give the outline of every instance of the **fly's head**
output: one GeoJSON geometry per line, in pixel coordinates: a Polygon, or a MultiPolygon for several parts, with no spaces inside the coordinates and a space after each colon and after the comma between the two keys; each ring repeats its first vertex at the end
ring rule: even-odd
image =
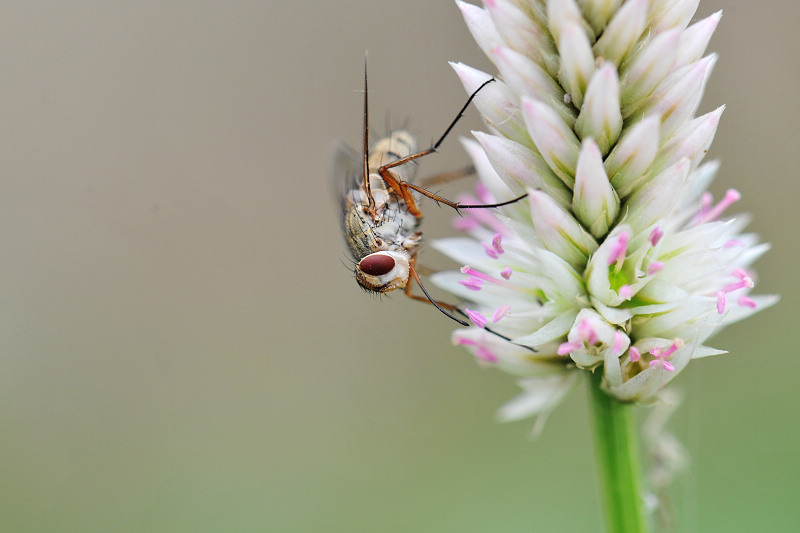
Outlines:
{"type": "Polygon", "coordinates": [[[410,256],[404,251],[397,250],[393,251],[381,251],[369,254],[361,259],[356,265],[355,273],[357,281],[362,288],[371,292],[385,293],[397,289],[404,289],[408,282],[410,274],[410,256]]]}

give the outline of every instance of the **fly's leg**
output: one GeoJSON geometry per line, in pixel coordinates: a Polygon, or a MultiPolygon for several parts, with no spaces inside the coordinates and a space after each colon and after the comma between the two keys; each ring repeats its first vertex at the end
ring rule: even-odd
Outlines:
{"type": "MultiPolygon", "coordinates": [[[[448,172],[441,173],[424,179],[422,186],[409,183],[402,180],[395,174],[387,169],[388,165],[379,169],[380,175],[389,188],[397,192],[402,197],[410,212],[417,218],[421,218],[422,214],[417,206],[415,198],[410,194],[409,189],[417,191],[435,200],[455,208],[460,208],[459,204],[450,201],[425,189],[425,187],[429,187],[454,181],[471,175],[475,173],[475,167],[471,165],[463,168],[448,172]]],[[[492,206],[480,206],[483,207],[494,207],[492,206]]]]}
{"type": "Polygon", "coordinates": [[[431,187],[449,183],[468,176],[475,175],[476,170],[473,164],[450,172],[445,172],[424,178],[418,181],[418,185],[426,189],[431,187]]]}
{"type": "MultiPolygon", "coordinates": [[[[453,202],[427,190],[420,186],[406,182],[400,179],[391,169],[436,152],[441,144],[457,123],[477,94],[487,85],[495,80],[491,78],[479,86],[470,96],[455,118],[442,135],[430,148],[404,157],[382,166],[378,169],[378,173],[387,185],[400,196],[407,205],[410,212],[417,218],[421,218],[421,213],[416,204],[411,191],[415,191],[435,201],[446,205],[454,209],[487,208],[499,207],[511,204],[525,198],[527,193],[508,201],[492,204],[484,204],[476,205],[453,202]]],[[[443,175],[453,180],[468,174],[460,174],[456,172],[443,175]]]]}
{"type": "MultiPolygon", "coordinates": [[[[527,193],[510,200],[491,204],[465,204],[451,201],[441,196],[431,192],[419,186],[405,182],[399,182],[399,187],[406,189],[412,189],[437,202],[448,206],[456,210],[463,209],[496,208],[512,204],[527,197],[527,193]]],[[[411,196],[409,192],[408,194],[409,198],[411,196]]]]}
{"type": "MultiPolygon", "coordinates": [[[[409,265],[409,269],[412,276],[423,292],[425,296],[423,297],[411,293],[411,283],[407,283],[405,290],[405,295],[415,300],[432,304],[444,315],[465,327],[469,327],[471,323],[459,318],[450,313],[457,313],[467,318],[466,313],[457,307],[453,305],[434,300],[429,294],[422,283],[416,268],[416,261],[413,257],[409,265]],[[446,309],[452,312],[445,311],[445,309],[446,309]]],[[[488,332],[513,344],[513,342],[510,338],[494,331],[487,327],[482,328],[488,332]]],[[[537,352],[537,350],[528,346],[522,346],[533,352],[537,352]]]]}
{"type": "Polygon", "coordinates": [[[460,311],[456,306],[442,302],[438,302],[432,298],[424,287],[417,271],[414,258],[412,259],[409,265],[410,272],[412,276],[425,295],[425,297],[412,294],[411,289],[411,283],[407,283],[405,289],[405,294],[410,298],[419,301],[432,304],[441,312],[446,316],[455,321],[461,325],[466,327],[470,325],[469,323],[454,316],[446,311],[445,310],[460,312],[460,311]]]}

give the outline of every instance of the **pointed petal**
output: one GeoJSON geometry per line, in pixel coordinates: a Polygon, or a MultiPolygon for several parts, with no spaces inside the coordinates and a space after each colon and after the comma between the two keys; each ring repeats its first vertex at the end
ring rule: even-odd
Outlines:
{"type": "Polygon", "coordinates": [[[579,376],[579,372],[565,372],[548,376],[523,379],[517,383],[526,391],[501,408],[497,414],[497,419],[504,422],[517,420],[531,416],[535,416],[536,420],[532,434],[534,438],[539,436],[544,428],[545,421],[552,410],[559,405],[575,385],[579,376]]]}
{"type": "Polygon", "coordinates": [[[670,165],[682,158],[689,158],[694,169],[702,161],[713,140],[722,114],[726,106],[720,106],[715,110],[692,120],[680,127],[662,146],[657,160],[653,166],[657,168],[662,168],[670,165]]]}
{"type": "Polygon", "coordinates": [[[642,179],[658,153],[660,136],[660,117],[652,115],[640,121],[623,134],[622,138],[605,160],[604,166],[612,184],[622,199],[626,196],[619,191],[624,188],[628,188],[642,179]]]}
{"type": "MultiPolygon", "coordinates": [[[[685,299],[682,305],[668,312],[652,316],[637,316],[633,318],[631,327],[635,329],[637,338],[654,337],[660,337],[671,338],[682,335],[688,328],[691,332],[695,327],[691,324],[700,317],[709,314],[716,302],[716,298],[695,296],[685,299]]],[[[694,336],[694,332],[689,334],[694,336]]]]}
{"type": "Polygon", "coordinates": [[[578,314],[578,309],[569,309],[558,316],[533,333],[525,336],[513,339],[513,343],[525,346],[536,347],[565,337],[571,328],[578,314]]]}
{"type": "Polygon", "coordinates": [[[703,59],[670,74],[659,87],[647,99],[638,112],[647,114],[654,113],[660,114],[662,119],[661,132],[662,136],[667,137],[671,135],[693,115],[702,97],[708,76],[716,61],[716,55],[712,54],[703,59]]]}
{"type": "Polygon", "coordinates": [[[604,319],[610,323],[620,326],[625,326],[625,323],[633,316],[633,312],[629,309],[613,307],[608,306],[592,296],[590,300],[593,306],[604,319]]]}
{"type": "MultiPolygon", "coordinates": [[[[480,176],[481,182],[489,191],[495,199],[506,199],[521,195],[524,191],[524,187],[520,187],[519,183],[509,182],[495,171],[493,164],[480,144],[471,139],[462,138],[461,141],[464,148],[470,156],[476,169],[476,173],[480,176]]],[[[495,139],[500,137],[493,136],[495,139]]]]}
{"type": "Polygon", "coordinates": [[[594,72],[596,67],[593,53],[591,48],[591,44],[584,30],[579,24],[571,22],[563,26],[558,44],[558,48],[561,60],[558,77],[561,84],[567,91],[575,107],[580,108],[583,102],[584,96],[588,83],[594,72]]]}
{"type": "Polygon", "coordinates": [[[592,235],[598,239],[607,234],[609,229],[616,219],[619,212],[620,201],[605,172],[603,165],[602,154],[592,139],[588,139],[583,142],[577,165],[575,186],[572,201],[572,210],[585,227],[589,228],[592,235]]]}
{"type": "Polygon", "coordinates": [[[559,58],[555,45],[546,29],[530,18],[518,7],[508,0],[490,0],[485,2],[486,9],[494,22],[495,27],[503,28],[503,39],[510,48],[526,56],[549,73],[552,78],[558,73],[559,58]]]}
{"type": "MultiPolygon", "coordinates": [[[[473,102],[487,125],[500,134],[526,145],[532,145],[528,132],[523,120],[519,115],[519,106],[517,98],[504,82],[497,80],[484,87],[477,95],[473,102]]],[[[487,80],[493,76],[461,63],[450,63],[451,67],[455,70],[468,94],[472,94],[487,80]]]]}
{"type": "Polygon", "coordinates": [[[487,11],[475,5],[460,0],[456,0],[457,7],[461,10],[463,17],[468,28],[474,39],[485,55],[490,56],[490,50],[495,47],[503,44],[504,42],[487,11]]]}
{"type": "Polygon", "coordinates": [[[685,189],[681,201],[684,205],[690,202],[695,201],[700,198],[701,194],[706,191],[719,170],[720,164],[719,160],[715,160],[704,163],[691,172],[685,189]]]}
{"type": "Polygon", "coordinates": [[[597,249],[597,243],[587,231],[562,207],[544,192],[530,189],[529,194],[533,224],[544,246],[578,269],[585,265],[589,255],[597,249]]]}
{"type": "Polygon", "coordinates": [[[718,11],[708,17],[697,22],[688,28],[682,33],[677,55],[675,61],[675,66],[679,68],[689,64],[701,58],[704,54],[711,37],[715,30],[722,16],[722,11],[718,11]]]}
{"type": "Polygon", "coordinates": [[[572,196],[571,192],[564,184],[552,171],[540,154],[511,140],[477,131],[472,132],[485,151],[486,155],[494,168],[500,176],[515,192],[519,190],[520,184],[526,187],[540,189],[547,193],[563,206],[568,206],[572,196]]]}
{"type": "Polygon", "coordinates": [[[577,24],[581,26],[587,37],[594,40],[595,33],[593,28],[591,28],[584,18],[575,0],[562,0],[547,2],[547,16],[548,28],[555,43],[561,43],[561,37],[565,27],[569,24],[577,24]]]}
{"type": "Polygon", "coordinates": [[[600,34],[605,28],[607,31],[607,26],[610,18],[619,10],[622,0],[605,0],[601,1],[595,0],[583,1],[581,4],[583,15],[592,28],[595,34],[600,34]]]}
{"type": "Polygon", "coordinates": [[[689,160],[684,158],[655,177],[631,195],[625,204],[629,214],[626,219],[636,233],[643,231],[653,225],[660,219],[671,213],[688,176],[690,165],[689,160]]]}
{"type": "Polygon", "coordinates": [[[571,189],[574,184],[574,178],[580,147],[580,143],[572,130],[551,107],[540,101],[529,99],[523,97],[522,102],[523,114],[527,128],[536,147],[555,174],[571,189]]]}
{"type": "Polygon", "coordinates": [[[592,138],[597,144],[602,154],[606,155],[619,137],[623,124],[620,108],[619,82],[616,71],[612,64],[608,63],[595,72],[588,86],[584,103],[575,125],[575,131],[581,139],[592,138]]]}
{"type": "Polygon", "coordinates": [[[685,29],[696,11],[700,0],[654,0],[651,6],[651,17],[649,22],[654,33],[659,33],[674,28],[680,30],[685,29]]]}
{"type": "Polygon", "coordinates": [[[690,358],[695,359],[717,355],[721,355],[729,353],[728,351],[724,350],[715,349],[710,347],[704,346],[698,346],[690,358]]]}
{"type": "Polygon", "coordinates": [[[680,30],[674,30],[658,35],[650,40],[628,65],[624,67],[620,74],[622,114],[626,118],[638,111],[642,104],[642,100],[649,95],[668,74],[674,62],[680,37],[680,30]]]}
{"type": "Polygon", "coordinates": [[[648,4],[646,0],[628,0],[617,12],[593,47],[594,55],[619,66],[640,37],[645,28],[648,4]]]}
{"type": "Polygon", "coordinates": [[[564,91],[546,71],[525,56],[507,47],[495,47],[491,52],[491,58],[498,68],[503,79],[511,90],[516,94],[522,96],[527,96],[546,103],[560,115],[561,119],[571,128],[575,122],[576,113],[574,108],[564,103],[564,91]]]}

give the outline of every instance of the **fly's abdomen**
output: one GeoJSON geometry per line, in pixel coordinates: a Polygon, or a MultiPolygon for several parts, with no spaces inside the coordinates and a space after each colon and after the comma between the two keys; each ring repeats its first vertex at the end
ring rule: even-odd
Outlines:
{"type": "MultiPolygon", "coordinates": [[[[409,132],[402,130],[398,130],[393,132],[387,137],[381,139],[371,148],[369,158],[369,167],[370,173],[376,173],[380,167],[406,157],[417,152],[417,144],[415,139],[409,132]]],[[[397,175],[402,181],[410,181],[414,176],[416,169],[416,165],[412,163],[410,164],[400,165],[391,169],[393,174],[397,175]]]]}

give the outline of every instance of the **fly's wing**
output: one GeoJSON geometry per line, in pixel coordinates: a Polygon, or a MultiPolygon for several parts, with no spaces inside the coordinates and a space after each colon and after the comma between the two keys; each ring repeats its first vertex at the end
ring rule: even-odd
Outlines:
{"type": "Polygon", "coordinates": [[[339,203],[340,211],[339,216],[342,235],[351,257],[354,261],[358,261],[363,255],[359,256],[360,252],[356,249],[353,239],[354,228],[348,226],[348,216],[352,206],[351,199],[363,186],[363,164],[361,155],[342,141],[338,141],[333,147],[332,154],[331,184],[334,195],[339,203]]]}
{"type": "Polygon", "coordinates": [[[350,191],[359,189],[362,185],[362,169],[361,156],[354,150],[342,141],[337,141],[332,150],[331,184],[333,193],[340,204],[341,213],[343,218],[347,205],[347,197],[350,191]]]}

